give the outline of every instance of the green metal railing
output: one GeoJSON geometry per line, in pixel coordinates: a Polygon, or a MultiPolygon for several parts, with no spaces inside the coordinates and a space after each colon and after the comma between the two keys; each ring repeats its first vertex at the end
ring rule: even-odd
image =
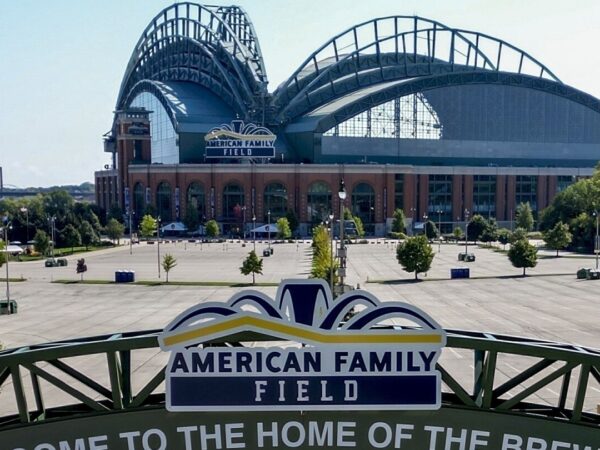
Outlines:
{"type": "MultiPolygon", "coordinates": [[[[43,422],[55,418],[129,410],[164,404],[164,392],[159,388],[165,377],[164,367],[160,369],[135,393],[132,388],[138,372],[132,369],[132,354],[145,349],[158,349],[157,337],[161,330],[152,330],[63,341],[0,351],[0,399],[7,399],[12,389],[14,397],[13,413],[0,418],[0,431],[16,426],[43,422]],[[92,376],[84,374],[74,363],[76,358],[97,358],[101,356],[107,371],[92,376]],[[60,406],[45,407],[44,395],[49,386],[73,397],[74,402],[60,406]]],[[[447,367],[452,359],[443,357],[438,365],[443,381],[443,404],[484,411],[497,411],[513,414],[539,417],[600,428],[600,415],[588,403],[586,412],[584,407],[586,396],[595,388],[600,394],[600,351],[573,345],[484,333],[447,330],[447,345],[444,353],[451,349],[456,353],[471,355],[473,364],[461,362],[461,370],[467,364],[472,372],[472,379],[457,379],[447,367]],[[554,382],[560,383],[560,390],[551,403],[527,400],[554,382]],[[502,361],[505,357],[520,363],[510,365],[514,376],[508,376],[502,361]],[[527,367],[518,371],[514,365],[527,367]]],[[[274,341],[273,337],[244,332],[210,344],[238,346],[243,342],[267,340],[274,341]]]]}

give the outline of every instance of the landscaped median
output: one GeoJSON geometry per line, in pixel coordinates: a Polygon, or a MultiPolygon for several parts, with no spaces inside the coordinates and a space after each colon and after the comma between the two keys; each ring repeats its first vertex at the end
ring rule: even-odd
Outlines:
{"type": "Polygon", "coordinates": [[[199,286],[222,287],[250,287],[254,286],[271,287],[278,286],[278,283],[258,282],[256,284],[235,282],[231,281],[171,281],[167,282],[151,280],[143,280],[125,283],[120,283],[110,280],[84,280],[61,279],[52,281],[52,283],[65,284],[82,284],[105,285],[131,285],[154,286],[199,286]]]}

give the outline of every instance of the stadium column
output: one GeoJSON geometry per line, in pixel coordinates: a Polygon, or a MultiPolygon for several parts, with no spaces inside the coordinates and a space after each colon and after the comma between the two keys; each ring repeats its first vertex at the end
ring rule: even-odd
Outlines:
{"type": "Polygon", "coordinates": [[[463,186],[463,175],[453,175],[452,182],[452,217],[456,218],[461,216],[464,209],[463,204],[463,192],[462,194],[463,186]]]}
{"type": "Polygon", "coordinates": [[[496,220],[501,221],[510,220],[506,217],[508,216],[506,208],[506,175],[496,175],[496,220]]]}
{"type": "Polygon", "coordinates": [[[548,176],[538,175],[537,190],[537,211],[539,212],[543,210],[547,206],[548,202],[548,176]]]}
{"type": "Polygon", "coordinates": [[[556,196],[558,188],[557,180],[558,182],[558,180],[556,175],[550,175],[552,176],[548,176],[548,192],[547,192],[549,203],[556,196]]]}
{"type": "Polygon", "coordinates": [[[464,202],[464,208],[471,212],[472,217],[475,213],[473,209],[473,199],[474,183],[474,179],[473,175],[464,175],[464,196],[463,194],[464,202]]]}
{"type": "Polygon", "coordinates": [[[382,214],[384,224],[387,223],[387,218],[392,216],[395,209],[395,174],[387,172],[386,174],[385,187],[385,193],[384,197],[385,205],[383,209],[382,214]]]}
{"type": "Polygon", "coordinates": [[[421,221],[424,214],[426,214],[428,210],[429,196],[429,174],[419,174],[419,187],[418,210],[419,216],[417,221],[421,221]]]}
{"type": "Polygon", "coordinates": [[[407,219],[412,219],[414,223],[415,216],[416,202],[416,175],[412,174],[404,174],[403,191],[403,205],[404,213],[407,219]]]}
{"type": "Polygon", "coordinates": [[[514,221],[515,216],[516,198],[516,175],[507,175],[506,192],[506,208],[508,212],[508,220],[514,221]]]}

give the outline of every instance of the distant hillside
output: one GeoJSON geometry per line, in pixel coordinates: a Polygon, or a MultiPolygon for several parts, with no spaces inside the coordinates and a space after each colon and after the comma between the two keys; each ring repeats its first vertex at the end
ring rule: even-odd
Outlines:
{"type": "Polygon", "coordinates": [[[4,192],[17,191],[24,191],[40,193],[44,193],[56,190],[64,190],[72,194],[85,194],[94,193],[94,184],[89,182],[85,182],[78,185],[61,185],[46,187],[35,187],[19,188],[15,188],[4,186],[4,192]]]}

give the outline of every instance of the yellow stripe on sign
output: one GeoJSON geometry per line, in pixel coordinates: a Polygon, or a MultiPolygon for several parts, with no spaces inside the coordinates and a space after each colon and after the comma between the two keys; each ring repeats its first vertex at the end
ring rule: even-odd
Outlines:
{"type": "Polygon", "coordinates": [[[207,336],[221,333],[246,326],[262,329],[267,332],[274,332],[301,340],[322,343],[372,344],[442,344],[441,334],[407,334],[403,332],[388,334],[379,334],[375,333],[359,334],[340,332],[329,334],[298,327],[284,323],[275,323],[258,317],[242,316],[214,324],[171,335],[164,338],[164,345],[171,346],[201,339],[208,340],[207,336]]]}

